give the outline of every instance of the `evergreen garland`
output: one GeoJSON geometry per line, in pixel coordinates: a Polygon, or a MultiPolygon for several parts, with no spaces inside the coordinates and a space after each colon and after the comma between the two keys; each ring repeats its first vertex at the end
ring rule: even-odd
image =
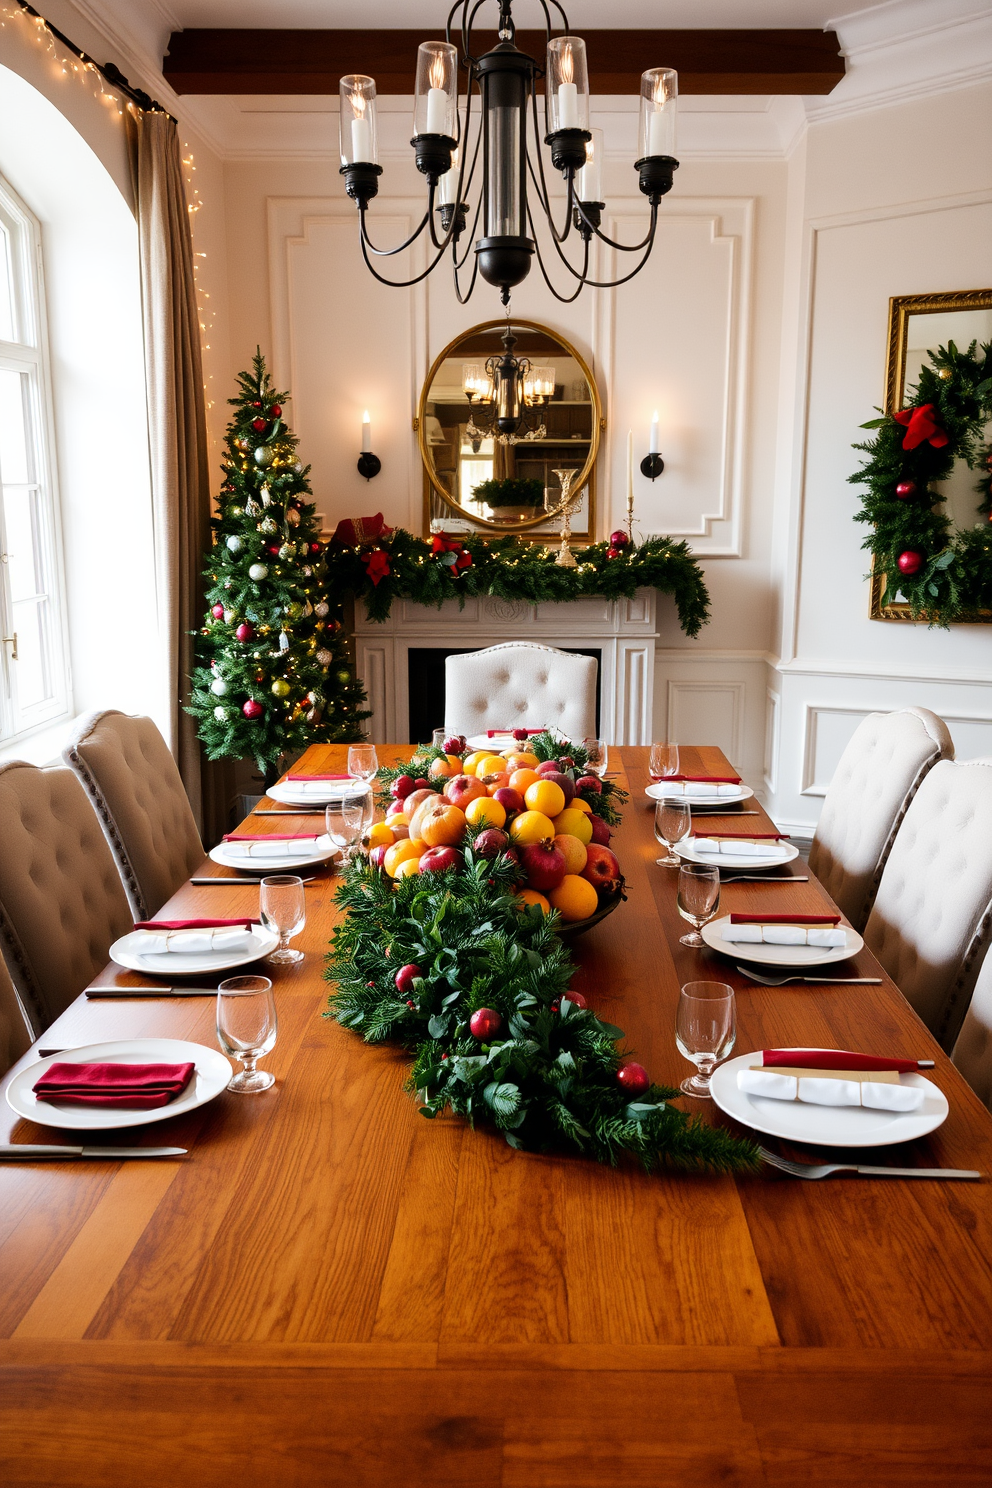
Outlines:
{"type": "Polygon", "coordinates": [[[878,431],[871,441],[853,446],[869,456],[867,463],[848,480],[868,487],[855,521],[872,524],[863,546],[873,553],[875,571],[886,576],[882,604],[892,603],[901,590],[914,617],[944,627],[992,607],[992,445],[987,444],[986,426],[992,416],[992,345],[973,342],[964,353],[951,342],[928,355],[932,366],[924,367],[903,411],[871,420],[861,427],[878,431]],[[971,529],[953,530],[940,494],[930,486],[948,478],[958,457],[983,474],[977,483],[979,523],[971,529]],[[935,432],[916,443],[907,422],[929,409],[935,432]],[[899,568],[899,557],[919,565],[915,573],[899,568]]]}
{"type": "Polygon", "coordinates": [[[703,574],[687,543],[660,537],[616,551],[604,541],[580,552],[576,570],[557,566],[554,554],[539,544],[523,544],[512,536],[492,540],[474,534],[458,540],[470,561],[459,567],[438,545],[397,527],[391,535],[356,548],[332,544],[327,553],[329,593],[363,596],[369,619],[380,622],[388,618],[394,598],[406,598],[423,605],[438,607],[450,598],[483,595],[532,604],[568,601],[591,594],[612,600],[632,597],[639,587],[654,588],[673,595],[684,632],[694,638],[709,618],[709,597],[703,574]]]}

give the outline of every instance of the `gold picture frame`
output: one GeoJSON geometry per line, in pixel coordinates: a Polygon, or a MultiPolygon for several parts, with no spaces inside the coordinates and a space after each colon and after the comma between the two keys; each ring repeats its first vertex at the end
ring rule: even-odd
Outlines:
{"type": "MultiPolygon", "coordinates": [[[[992,309],[992,289],[931,293],[890,297],[884,409],[887,414],[894,414],[902,409],[906,373],[909,321],[912,316],[961,312],[992,309]]],[[[915,624],[929,624],[926,619],[914,619],[908,604],[899,601],[882,605],[882,597],[885,590],[885,576],[875,572],[874,559],[870,579],[869,612],[870,619],[915,624]]],[[[992,623],[992,610],[979,610],[962,616],[951,623],[992,623]]]]}

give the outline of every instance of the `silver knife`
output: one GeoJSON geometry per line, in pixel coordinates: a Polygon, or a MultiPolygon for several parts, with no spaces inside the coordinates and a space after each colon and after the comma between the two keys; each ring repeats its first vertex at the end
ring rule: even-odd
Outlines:
{"type": "Polygon", "coordinates": [[[177,1147],[137,1147],[65,1146],[29,1144],[0,1145],[0,1159],[21,1159],[26,1160],[92,1158],[112,1160],[135,1158],[177,1157],[186,1154],[188,1149],[177,1147]]]}
{"type": "Polygon", "coordinates": [[[178,986],[174,987],[129,987],[96,986],[85,989],[86,998],[98,998],[109,997],[130,998],[176,996],[217,996],[217,987],[178,986]]]}

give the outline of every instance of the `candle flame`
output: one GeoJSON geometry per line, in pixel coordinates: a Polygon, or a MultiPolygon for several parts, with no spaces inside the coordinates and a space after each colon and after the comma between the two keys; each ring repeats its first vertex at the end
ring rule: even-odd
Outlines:
{"type": "Polygon", "coordinates": [[[367,105],[367,101],[363,93],[356,89],[350,94],[350,102],[355,115],[359,118],[364,118],[367,105]]]}
{"type": "Polygon", "coordinates": [[[432,88],[443,90],[446,88],[446,75],[447,71],[444,54],[439,51],[433,53],[429,71],[429,81],[432,88]]]}
{"type": "Polygon", "coordinates": [[[570,83],[574,81],[574,67],[572,46],[568,45],[562,49],[560,56],[560,62],[561,78],[564,83],[570,83]]]}
{"type": "Polygon", "coordinates": [[[363,414],[363,423],[370,424],[370,415],[369,410],[366,409],[363,414]]]}

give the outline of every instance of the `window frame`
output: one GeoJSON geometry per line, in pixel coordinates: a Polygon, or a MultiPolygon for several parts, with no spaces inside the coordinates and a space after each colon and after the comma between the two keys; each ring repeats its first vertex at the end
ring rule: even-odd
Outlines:
{"type": "MultiPolygon", "coordinates": [[[[26,706],[19,705],[13,646],[9,640],[0,639],[0,745],[4,748],[72,714],[72,693],[60,498],[58,482],[51,364],[46,307],[41,223],[0,173],[0,221],[7,232],[10,249],[10,277],[16,342],[0,341],[0,368],[27,376],[25,423],[29,449],[29,480],[26,485],[37,490],[32,515],[37,563],[43,577],[48,610],[43,639],[49,694],[39,702],[26,706]]],[[[0,501],[0,638],[13,637],[13,599],[7,570],[4,504],[0,501]]]]}

